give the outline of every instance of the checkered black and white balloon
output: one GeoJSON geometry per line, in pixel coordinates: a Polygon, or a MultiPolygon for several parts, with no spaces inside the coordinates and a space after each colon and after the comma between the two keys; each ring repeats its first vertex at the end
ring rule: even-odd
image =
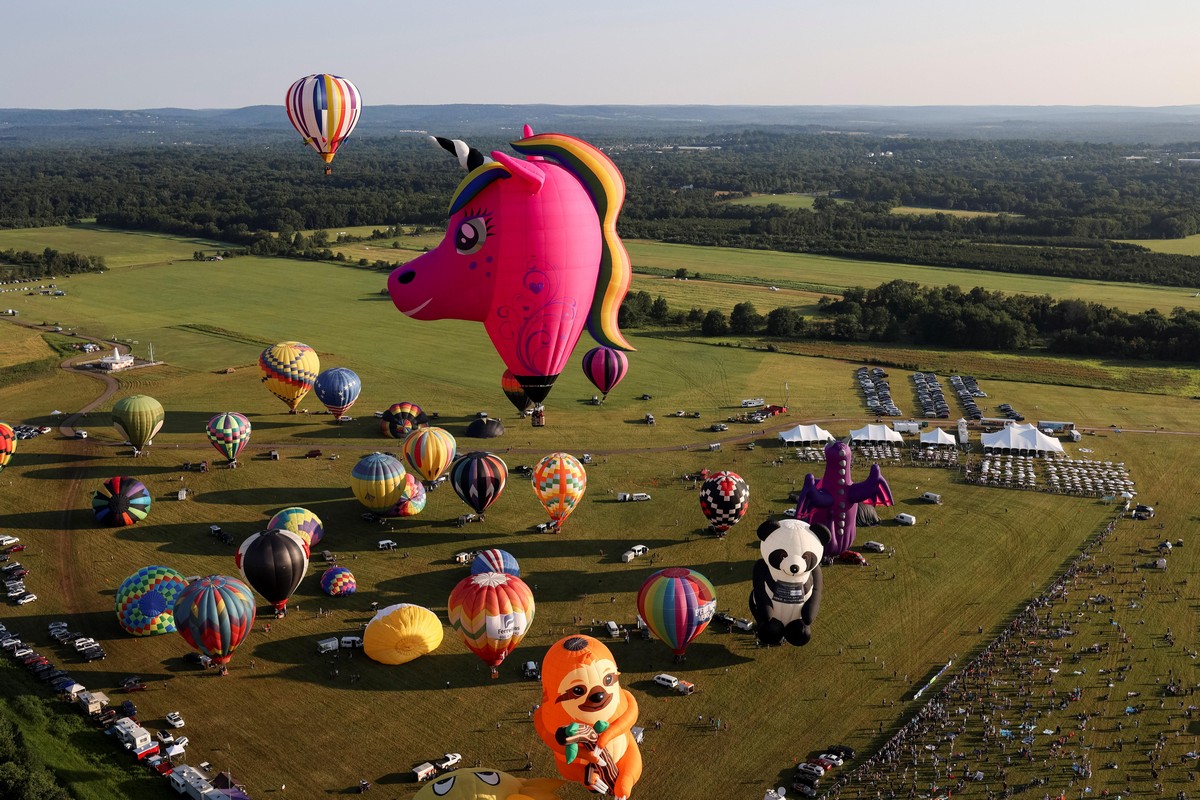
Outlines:
{"type": "Polygon", "coordinates": [[[700,508],[716,532],[723,533],[739,521],[744,515],[748,507],[750,494],[748,484],[736,473],[729,471],[720,471],[709,476],[702,485],[700,491],[700,508]]]}

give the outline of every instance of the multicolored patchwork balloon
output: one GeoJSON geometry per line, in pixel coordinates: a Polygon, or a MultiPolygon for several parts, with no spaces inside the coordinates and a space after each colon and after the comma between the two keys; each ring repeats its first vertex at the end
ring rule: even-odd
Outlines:
{"type": "Polygon", "coordinates": [[[138,480],[127,476],[116,476],[104,482],[101,488],[92,493],[92,507],[95,518],[98,523],[114,527],[131,525],[147,516],[152,503],[152,497],[147,487],[138,480]]]}
{"type": "Polygon", "coordinates": [[[715,612],[716,606],[715,590],[707,578],[695,570],[679,567],[672,567],[656,572],[645,580],[638,594],[637,605],[639,615],[651,632],[670,647],[676,656],[683,656],[689,643],[707,627],[715,612]]]}
{"type": "Polygon", "coordinates": [[[520,569],[516,558],[506,551],[495,548],[481,550],[475,557],[471,565],[471,574],[490,572],[504,573],[516,577],[520,577],[520,569]]]}
{"type": "Polygon", "coordinates": [[[312,389],[320,369],[319,359],[314,349],[300,342],[290,341],[276,344],[264,350],[259,357],[260,380],[270,392],[288,405],[291,414],[295,414],[299,404],[307,393],[312,389]]]}
{"type": "Polygon", "coordinates": [[[568,453],[558,452],[549,455],[540,460],[533,470],[532,483],[535,494],[555,524],[560,527],[575,509],[585,492],[587,481],[586,473],[580,461],[568,453]]]}
{"type": "Polygon", "coordinates": [[[723,534],[743,517],[747,510],[750,494],[748,484],[737,474],[730,471],[719,471],[709,476],[700,487],[699,498],[701,509],[715,531],[723,534]]]}
{"type": "Polygon", "coordinates": [[[628,359],[624,352],[611,347],[599,346],[590,350],[585,354],[582,362],[583,370],[588,379],[601,391],[604,397],[626,376],[629,368],[628,359]]]}
{"type": "Polygon", "coordinates": [[[503,491],[506,484],[508,472],[506,464],[495,454],[477,451],[469,453],[456,459],[450,469],[450,481],[459,497],[478,514],[483,514],[498,498],[503,491]]]}
{"type": "Polygon", "coordinates": [[[424,484],[411,473],[406,473],[405,478],[405,488],[400,498],[394,506],[383,512],[385,516],[394,517],[408,517],[418,515],[424,510],[427,499],[427,494],[424,484]]]}
{"type": "Polygon", "coordinates": [[[444,474],[456,455],[457,445],[455,438],[448,432],[439,427],[427,427],[414,430],[405,438],[401,448],[403,457],[409,468],[423,480],[430,482],[435,481],[444,474]]]}
{"type": "Polygon", "coordinates": [[[251,423],[245,415],[235,412],[223,412],[212,417],[207,424],[206,429],[207,436],[215,449],[226,457],[232,463],[248,443],[250,439],[252,428],[251,423]]]}
{"type": "Polygon", "coordinates": [[[16,438],[15,433],[12,427],[6,423],[0,421],[0,473],[9,462],[16,449],[16,438]]]}
{"type": "Polygon", "coordinates": [[[451,593],[448,603],[448,613],[451,626],[470,650],[490,666],[493,679],[498,675],[497,668],[509,653],[518,646],[533,622],[535,611],[535,604],[531,590],[519,577],[495,572],[487,572],[469,576],[460,581],[451,593]]]}
{"type": "Polygon", "coordinates": [[[256,615],[255,602],[251,588],[236,578],[214,575],[191,582],[176,599],[174,614],[177,631],[191,646],[220,665],[226,664],[237,648],[252,630],[256,615]]]}
{"type": "Polygon", "coordinates": [[[392,405],[383,412],[380,425],[381,431],[386,438],[403,439],[414,429],[426,427],[428,423],[428,417],[419,405],[408,402],[401,402],[392,405]]]}
{"type": "Polygon", "coordinates": [[[388,454],[376,452],[362,458],[353,468],[351,478],[351,487],[355,496],[365,507],[374,512],[385,513],[399,502],[407,488],[406,470],[399,460],[388,454]]]}
{"type": "Polygon", "coordinates": [[[118,588],[115,599],[115,609],[119,624],[128,633],[135,636],[147,636],[175,632],[174,606],[176,601],[188,584],[182,573],[166,566],[146,566],[126,578],[118,588]]]}
{"type": "Polygon", "coordinates": [[[277,512],[270,520],[267,525],[267,529],[278,529],[290,531],[300,537],[307,547],[310,554],[314,546],[318,544],[323,538],[323,524],[319,517],[309,510],[301,507],[290,507],[277,512]]]}
{"type": "Polygon", "coordinates": [[[320,585],[323,592],[328,595],[334,597],[345,596],[356,592],[356,580],[349,569],[339,566],[333,566],[326,570],[320,577],[320,585]]]}
{"type": "Polygon", "coordinates": [[[314,384],[314,391],[318,399],[330,412],[336,418],[341,417],[357,400],[361,391],[361,380],[356,373],[346,367],[337,367],[320,372],[314,384]]]}

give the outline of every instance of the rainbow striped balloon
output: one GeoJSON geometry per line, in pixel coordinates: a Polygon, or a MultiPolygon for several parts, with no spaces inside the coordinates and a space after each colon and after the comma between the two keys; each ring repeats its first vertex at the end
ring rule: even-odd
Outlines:
{"type": "Polygon", "coordinates": [[[299,404],[307,393],[312,389],[320,369],[320,361],[314,349],[300,342],[290,341],[276,344],[261,353],[259,361],[261,381],[269,391],[289,406],[290,412],[294,414],[299,404]]]}
{"type": "Polygon", "coordinates": [[[405,473],[405,488],[402,495],[395,505],[383,513],[390,517],[406,517],[418,515],[424,510],[427,499],[427,493],[423,483],[411,473],[405,473]]]}
{"type": "Polygon", "coordinates": [[[578,459],[568,453],[558,452],[546,456],[535,466],[532,477],[533,490],[551,518],[557,525],[561,525],[576,508],[586,489],[587,477],[583,466],[578,459]]]}
{"type": "Polygon", "coordinates": [[[684,655],[687,647],[708,625],[715,613],[716,599],[714,588],[707,578],[695,570],[679,567],[672,567],[654,573],[643,583],[637,598],[638,614],[651,632],[670,647],[677,657],[684,655]]]}
{"type": "Polygon", "coordinates": [[[447,431],[439,427],[428,427],[414,430],[404,439],[401,450],[404,459],[410,469],[424,480],[431,482],[436,480],[444,474],[455,457],[457,445],[455,438],[447,431]]]}
{"type": "Polygon", "coordinates": [[[192,582],[177,598],[174,609],[175,622],[179,634],[194,648],[220,665],[226,664],[236,649],[252,630],[256,615],[255,603],[252,591],[245,583],[232,577],[213,575],[192,582]]]}
{"type": "Polygon", "coordinates": [[[340,145],[351,133],[356,125],[362,110],[361,96],[354,84],[342,77],[328,74],[313,74],[295,81],[285,94],[285,105],[289,120],[304,139],[327,163],[332,161],[340,145]]]}
{"type": "Polygon", "coordinates": [[[403,439],[414,430],[428,426],[428,417],[419,405],[406,401],[393,404],[383,412],[380,424],[381,433],[386,437],[398,439],[403,439]]]}
{"type": "Polygon", "coordinates": [[[92,507],[95,518],[98,523],[116,527],[131,525],[146,518],[152,504],[152,496],[146,486],[137,479],[127,476],[116,476],[105,481],[101,488],[92,493],[92,507]]]}
{"type": "Polygon", "coordinates": [[[385,513],[399,502],[407,487],[405,467],[392,455],[376,452],[361,459],[352,470],[351,487],[356,497],[365,507],[374,512],[385,513]]]}
{"type": "Polygon", "coordinates": [[[495,572],[487,572],[469,576],[460,581],[450,595],[447,609],[451,626],[469,649],[491,667],[492,677],[496,677],[498,667],[509,653],[518,646],[534,621],[535,605],[531,590],[519,577],[495,572]]]}
{"type": "Polygon", "coordinates": [[[290,531],[300,537],[310,552],[323,538],[323,524],[319,517],[309,510],[301,507],[290,507],[277,512],[270,520],[267,525],[267,529],[280,529],[290,531]]]}
{"type": "Polygon", "coordinates": [[[344,567],[335,566],[328,569],[321,575],[320,582],[321,589],[329,596],[338,597],[353,594],[356,590],[356,580],[350,570],[344,567]]]}
{"type": "Polygon", "coordinates": [[[117,591],[115,599],[115,610],[120,626],[128,633],[135,636],[146,636],[175,632],[174,607],[177,598],[188,585],[182,573],[166,566],[145,566],[124,580],[117,591]]]}

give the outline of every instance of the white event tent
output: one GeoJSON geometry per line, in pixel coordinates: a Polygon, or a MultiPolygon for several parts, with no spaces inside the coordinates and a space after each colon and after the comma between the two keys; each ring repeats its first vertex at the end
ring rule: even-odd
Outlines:
{"type": "Polygon", "coordinates": [[[869,424],[862,428],[850,431],[851,439],[856,442],[890,442],[903,443],[902,435],[884,424],[869,424]]]}
{"type": "Polygon", "coordinates": [[[1010,425],[998,432],[982,434],[981,439],[985,452],[1008,451],[1024,452],[1031,455],[1064,454],[1064,449],[1059,441],[1039,431],[1034,424],[1010,425]]]}
{"type": "Polygon", "coordinates": [[[944,429],[935,427],[931,430],[920,435],[920,444],[923,446],[954,446],[956,442],[955,438],[949,435],[944,429]]]}
{"type": "Polygon", "coordinates": [[[778,438],[787,444],[814,443],[825,442],[834,440],[833,435],[819,426],[813,425],[797,425],[795,428],[778,433],[778,438]]]}

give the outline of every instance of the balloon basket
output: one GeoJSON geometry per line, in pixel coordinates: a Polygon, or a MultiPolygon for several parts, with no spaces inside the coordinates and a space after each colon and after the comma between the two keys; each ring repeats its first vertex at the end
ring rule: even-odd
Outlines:
{"type": "Polygon", "coordinates": [[[498,669],[495,667],[490,667],[490,678],[495,681],[498,677],[498,669]]]}

